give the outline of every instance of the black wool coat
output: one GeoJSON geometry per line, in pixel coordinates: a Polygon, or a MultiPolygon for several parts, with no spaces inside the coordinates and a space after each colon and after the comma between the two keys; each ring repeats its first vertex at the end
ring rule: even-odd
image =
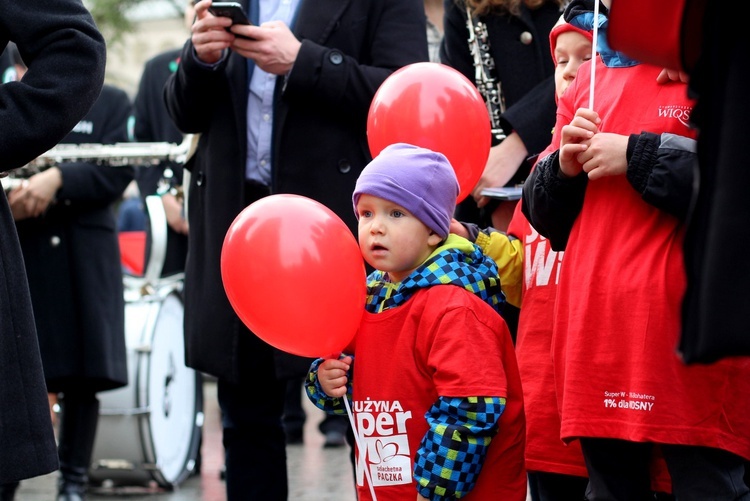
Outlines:
{"type": "MultiPolygon", "coordinates": [[[[182,48],[177,48],[156,55],[145,63],[138,90],[134,100],[134,119],[133,133],[137,142],[167,142],[179,144],[183,142],[183,135],[175,125],[168,113],[164,100],[164,86],[166,81],[176,70],[179,64],[182,48]]],[[[136,180],[142,198],[155,194],[165,176],[165,172],[168,168],[173,173],[169,185],[174,187],[183,185],[183,164],[170,161],[161,161],[157,165],[139,166],[136,170],[136,180]]],[[[168,226],[167,233],[166,252],[162,269],[162,276],[170,275],[184,271],[188,242],[187,236],[178,233],[168,226]]],[[[146,265],[151,252],[151,232],[149,227],[147,232],[146,265]]],[[[148,218],[146,224],[151,224],[148,218]]]]}
{"type": "MultiPolygon", "coordinates": [[[[124,326],[124,306],[122,272],[113,204],[120,199],[126,186],[134,177],[134,168],[99,165],[94,162],[73,162],[58,164],[64,184],[56,195],[56,200],[42,216],[17,222],[17,228],[25,260],[47,388],[52,392],[65,392],[67,388],[86,389],[96,392],[124,386],[128,381],[124,326]]],[[[123,90],[105,84],[99,98],[89,112],[60,144],[100,143],[107,144],[127,141],[127,123],[132,111],[130,99],[123,90]]]]}
{"type": "MultiPolygon", "coordinates": [[[[318,0],[301,2],[293,31],[303,44],[289,77],[277,77],[273,125],[272,168],[272,192],[302,195],[321,202],[335,212],[352,228],[356,227],[351,198],[357,176],[371,158],[366,136],[366,124],[370,103],[380,84],[395,70],[411,63],[428,61],[424,4],[417,0],[318,0]]],[[[215,69],[208,69],[196,60],[191,42],[186,43],[179,68],[166,85],[166,99],[171,115],[182,132],[202,134],[196,155],[185,165],[192,172],[188,198],[189,244],[185,283],[185,317],[186,357],[188,366],[236,382],[241,364],[249,365],[238,350],[241,322],[232,309],[225,294],[220,275],[220,255],[224,237],[232,221],[245,207],[246,110],[247,106],[248,70],[246,60],[233,53],[215,69]]],[[[300,290],[300,300],[309,300],[310,292],[300,290]]],[[[326,284],[310,284],[324,292],[326,284]]]]}
{"type": "MultiPolygon", "coordinates": [[[[176,70],[182,49],[180,48],[161,53],[146,62],[139,84],[139,88],[133,103],[135,120],[133,131],[136,141],[143,142],[167,142],[180,144],[183,140],[183,135],[175,125],[168,113],[164,101],[164,85],[167,80],[176,70]]],[[[180,185],[182,181],[183,166],[173,162],[162,162],[158,166],[138,167],[136,174],[136,179],[142,196],[155,194],[164,171],[167,166],[173,171],[176,185],[180,185]]]]}
{"type": "MultiPolygon", "coordinates": [[[[0,170],[5,171],[19,167],[52,147],[66,135],[96,100],[103,82],[106,56],[105,44],[90,15],[79,0],[0,0],[0,48],[4,49],[10,39],[16,43],[29,69],[22,82],[0,85],[0,170]]],[[[0,331],[0,484],[49,473],[58,467],[57,451],[51,423],[28,286],[14,223],[4,193],[0,198],[0,331]]]]}
{"type": "MultiPolygon", "coordinates": [[[[682,310],[683,330],[678,348],[687,364],[709,364],[729,357],[750,356],[750,346],[746,314],[750,301],[750,262],[747,251],[750,241],[750,207],[747,190],[750,180],[747,146],[747,117],[750,112],[750,97],[748,90],[750,71],[746,60],[748,45],[741,16],[725,16],[719,9],[711,8],[705,2],[701,51],[698,63],[690,73],[690,92],[697,100],[691,119],[698,129],[698,164],[696,168],[697,181],[694,185],[692,210],[689,216],[685,241],[685,263],[687,275],[687,287],[682,310]]],[[[686,2],[688,6],[702,2],[686,2]]]]}

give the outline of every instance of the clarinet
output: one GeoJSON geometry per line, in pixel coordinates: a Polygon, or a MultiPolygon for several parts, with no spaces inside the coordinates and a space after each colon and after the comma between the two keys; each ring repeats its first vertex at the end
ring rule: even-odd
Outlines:
{"type": "Polygon", "coordinates": [[[494,78],[495,64],[491,56],[488,32],[485,23],[473,18],[468,4],[466,10],[467,14],[468,42],[475,69],[475,84],[487,107],[491,126],[491,132],[495,140],[499,142],[505,139],[506,135],[502,128],[500,121],[500,116],[505,110],[505,104],[501,88],[501,83],[494,78]]]}

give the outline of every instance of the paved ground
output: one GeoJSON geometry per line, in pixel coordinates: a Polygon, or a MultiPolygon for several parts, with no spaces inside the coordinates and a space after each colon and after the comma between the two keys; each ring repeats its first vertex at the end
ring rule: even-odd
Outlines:
{"type": "MultiPolygon", "coordinates": [[[[356,497],[349,458],[349,447],[323,449],[324,437],[317,431],[317,425],[323,417],[322,412],[315,408],[304,398],[303,403],[308,414],[303,445],[292,445],[287,448],[290,485],[289,499],[297,501],[355,501],[356,497]]],[[[155,486],[150,488],[138,487],[96,488],[89,494],[88,501],[101,501],[119,499],[130,501],[225,501],[224,484],[220,477],[220,470],[223,463],[218,407],[216,401],[215,383],[209,381],[204,384],[204,400],[205,421],[203,430],[202,465],[200,476],[189,478],[172,491],[167,492],[155,486]]],[[[57,473],[23,481],[16,497],[17,501],[55,501],[57,473]]]]}

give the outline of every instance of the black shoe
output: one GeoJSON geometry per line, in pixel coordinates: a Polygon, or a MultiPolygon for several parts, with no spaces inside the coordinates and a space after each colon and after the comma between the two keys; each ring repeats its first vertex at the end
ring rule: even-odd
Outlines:
{"type": "Polygon", "coordinates": [[[16,491],[19,486],[19,482],[14,482],[12,483],[4,484],[0,484],[0,501],[13,501],[15,496],[16,491]]]}
{"type": "Polygon", "coordinates": [[[334,448],[341,447],[346,445],[346,439],[344,434],[338,431],[330,431],[325,434],[324,448],[334,448]]]}

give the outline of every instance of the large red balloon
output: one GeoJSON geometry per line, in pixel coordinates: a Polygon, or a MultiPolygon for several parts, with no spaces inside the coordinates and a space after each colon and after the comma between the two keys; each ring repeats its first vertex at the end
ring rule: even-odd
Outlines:
{"type": "Polygon", "coordinates": [[[367,125],[368,144],[373,157],[390,144],[404,142],[443,153],[453,166],[460,186],[460,192],[457,201],[461,201],[469,195],[480,178],[487,161],[491,144],[491,128],[486,104],[475,86],[462,74],[453,68],[437,63],[413,63],[392,73],[383,83],[377,91],[370,106],[367,125]]]}
{"type": "Polygon", "coordinates": [[[364,311],[366,296],[365,266],[356,239],[345,223],[327,207],[311,199],[295,195],[272,195],[255,202],[243,210],[232,223],[225,237],[221,257],[221,272],[225,290],[232,306],[247,327],[266,342],[286,352],[307,357],[322,357],[339,354],[353,339],[364,311]]]}

